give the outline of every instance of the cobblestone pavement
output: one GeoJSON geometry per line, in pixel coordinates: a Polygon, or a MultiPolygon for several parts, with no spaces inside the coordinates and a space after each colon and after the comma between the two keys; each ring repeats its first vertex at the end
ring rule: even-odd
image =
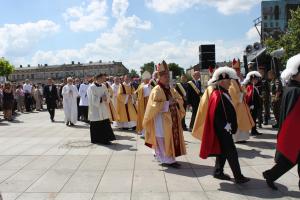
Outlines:
{"type": "MultiPolygon", "coordinates": [[[[141,199],[150,200],[181,200],[220,199],[224,200],[262,199],[300,199],[300,193],[298,187],[298,177],[296,167],[278,180],[279,191],[271,191],[266,185],[260,173],[273,165],[276,140],[276,132],[270,128],[260,130],[264,135],[252,138],[248,143],[237,145],[243,174],[252,179],[249,183],[242,185],[237,185],[230,181],[220,181],[212,178],[214,159],[200,160],[199,155],[199,141],[195,140],[189,132],[184,132],[188,154],[177,159],[182,163],[182,169],[170,169],[160,166],[155,160],[151,150],[144,145],[142,139],[134,133],[129,132],[115,131],[118,140],[111,146],[91,145],[89,141],[89,129],[87,125],[79,122],[75,128],[67,127],[63,122],[63,111],[57,111],[56,122],[51,124],[47,112],[25,114],[18,116],[16,121],[12,123],[4,121],[0,123],[0,190],[4,200],[108,200],[112,199],[117,200],[141,199]]],[[[227,164],[225,172],[233,176],[227,164]]]]}

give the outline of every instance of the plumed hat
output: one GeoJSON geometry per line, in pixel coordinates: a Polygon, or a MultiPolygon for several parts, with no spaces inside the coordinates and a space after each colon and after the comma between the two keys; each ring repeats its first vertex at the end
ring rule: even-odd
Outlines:
{"type": "Polygon", "coordinates": [[[281,77],[285,82],[289,81],[291,78],[293,76],[300,72],[300,54],[299,54],[297,55],[296,55],[290,58],[287,62],[286,69],[282,72],[281,77]]]}
{"type": "Polygon", "coordinates": [[[252,71],[248,73],[245,79],[242,84],[245,85],[249,83],[253,78],[261,78],[261,74],[257,71],[252,71]]]}
{"type": "Polygon", "coordinates": [[[225,66],[226,67],[220,67],[214,71],[214,73],[212,77],[208,82],[208,85],[211,85],[219,81],[226,79],[238,79],[237,75],[234,69],[233,69],[229,67],[225,66]]]}

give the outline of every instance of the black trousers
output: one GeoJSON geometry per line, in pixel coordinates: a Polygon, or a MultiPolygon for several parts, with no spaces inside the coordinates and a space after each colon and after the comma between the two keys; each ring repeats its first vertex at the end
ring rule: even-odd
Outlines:
{"type": "Polygon", "coordinates": [[[26,112],[30,112],[31,110],[31,106],[32,102],[31,99],[31,95],[29,93],[25,93],[25,97],[24,102],[25,100],[25,106],[26,112]]]}
{"type": "Polygon", "coordinates": [[[88,106],[79,106],[80,114],[80,116],[82,116],[84,121],[87,121],[88,119],[88,106]]]}
{"type": "Polygon", "coordinates": [[[47,111],[48,111],[50,115],[50,119],[53,120],[54,120],[55,115],[55,111],[56,105],[53,103],[47,103],[47,111]]]}
{"type": "Polygon", "coordinates": [[[222,154],[216,157],[215,168],[214,172],[216,175],[220,174],[224,172],[224,167],[226,160],[227,160],[232,171],[235,179],[238,179],[242,177],[242,175],[240,165],[238,159],[238,154],[233,140],[231,135],[228,133],[216,133],[220,143],[221,149],[222,154]]]}
{"type": "Polygon", "coordinates": [[[80,121],[81,112],[79,104],[80,102],[80,97],[78,97],[77,100],[77,109],[78,113],[77,111],[78,117],[78,121],[80,121]]]}
{"type": "MultiPolygon", "coordinates": [[[[185,116],[187,115],[185,115],[182,120],[181,122],[182,124],[182,128],[185,129],[187,128],[185,121],[185,116]]],[[[187,107],[187,103],[185,101],[184,104],[184,108],[186,112],[187,107]]]]}
{"type": "Polygon", "coordinates": [[[260,110],[255,108],[252,110],[251,111],[251,115],[253,119],[254,123],[254,127],[252,127],[252,131],[250,132],[254,132],[257,131],[257,122],[256,122],[258,117],[258,113],[260,113],[260,110]]]}
{"type": "Polygon", "coordinates": [[[190,123],[189,127],[192,131],[194,125],[195,119],[198,109],[199,104],[195,104],[197,105],[192,105],[192,114],[190,123]]]}
{"type": "MultiPolygon", "coordinates": [[[[269,170],[266,171],[266,177],[268,180],[275,181],[291,169],[297,164],[294,164],[290,162],[290,161],[282,156],[281,157],[281,158],[277,160],[276,164],[269,170]]],[[[300,159],[298,159],[298,173],[300,179],[300,159]]]]}

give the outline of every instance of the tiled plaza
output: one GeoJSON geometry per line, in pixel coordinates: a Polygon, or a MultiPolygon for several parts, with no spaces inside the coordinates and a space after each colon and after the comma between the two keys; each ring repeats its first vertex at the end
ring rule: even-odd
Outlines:
{"type": "MultiPolygon", "coordinates": [[[[250,182],[243,185],[237,185],[230,181],[221,181],[214,179],[212,175],[214,162],[213,158],[202,161],[199,157],[199,141],[195,140],[188,131],[184,133],[188,154],[177,159],[182,165],[181,169],[170,169],[162,167],[155,160],[151,150],[144,145],[142,139],[134,133],[128,132],[115,131],[117,139],[112,146],[91,145],[89,141],[89,127],[80,121],[75,128],[67,127],[63,122],[63,111],[57,111],[56,123],[51,123],[47,112],[24,114],[18,116],[16,121],[12,123],[4,121],[0,123],[0,190],[4,200],[136,200],[140,199],[151,200],[194,200],[208,199],[219,200],[268,199],[300,199],[300,192],[298,186],[298,176],[296,167],[278,181],[279,191],[270,190],[263,179],[261,173],[273,165],[276,140],[276,132],[270,128],[260,130],[264,135],[252,138],[248,143],[237,145],[243,174],[251,178],[250,182]]],[[[227,164],[226,173],[233,176],[227,164]]]]}

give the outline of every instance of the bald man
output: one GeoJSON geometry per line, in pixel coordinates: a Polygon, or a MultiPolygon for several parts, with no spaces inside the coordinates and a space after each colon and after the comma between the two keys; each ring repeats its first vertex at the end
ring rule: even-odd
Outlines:
{"type": "Polygon", "coordinates": [[[192,115],[189,127],[190,131],[192,131],[199,104],[201,96],[202,96],[201,84],[200,77],[200,72],[198,71],[196,71],[192,73],[193,80],[188,82],[187,93],[187,98],[188,106],[189,104],[192,108],[192,115]]]}

